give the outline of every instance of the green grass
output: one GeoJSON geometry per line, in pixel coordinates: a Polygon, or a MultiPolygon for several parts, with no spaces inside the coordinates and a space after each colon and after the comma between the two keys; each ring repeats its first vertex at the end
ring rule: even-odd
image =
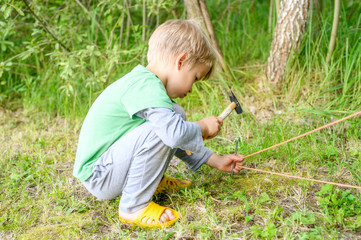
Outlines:
{"type": "MultiPolygon", "coordinates": [[[[0,75],[0,173],[0,239],[253,239],[356,239],[361,233],[361,206],[360,191],[292,179],[245,170],[240,174],[233,177],[205,166],[197,174],[191,173],[181,161],[174,159],[168,170],[169,175],[189,179],[194,183],[190,188],[177,192],[158,195],[154,199],[157,203],[174,208],[182,214],[182,218],[173,227],[161,230],[134,228],[121,224],[118,219],[118,199],[98,202],[72,175],[77,140],[82,121],[92,102],[105,87],[126,73],[137,64],[145,62],[145,44],[141,39],[142,11],[140,1],[133,1],[130,9],[132,24],[116,24],[124,9],[124,1],[108,0],[98,4],[90,3],[90,16],[85,15],[74,1],[53,2],[49,1],[32,1],[40,15],[45,18],[59,38],[72,52],[66,54],[38,25],[20,2],[5,1],[25,11],[24,17],[14,10],[6,20],[0,13],[0,75]],[[106,36],[97,28],[95,19],[101,24],[106,36]]],[[[204,144],[219,154],[233,153],[237,136],[242,138],[238,152],[247,155],[314,129],[358,110],[361,103],[361,57],[360,4],[350,0],[342,6],[336,49],[330,63],[325,63],[332,22],[332,5],[325,1],[322,14],[312,13],[312,21],[308,24],[302,43],[287,66],[286,76],[277,88],[267,82],[260,67],[238,69],[243,66],[263,65],[267,59],[271,40],[268,25],[268,1],[238,1],[230,1],[232,7],[227,9],[227,1],[207,1],[218,38],[235,78],[231,80],[218,71],[211,80],[197,83],[188,97],[177,101],[187,112],[188,120],[195,121],[210,115],[218,115],[229,103],[226,91],[231,88],[241,103],[245,113],[238,115],[232,113],[225,121],[220,135],[204,144]]],[[[247,159],[247,166],[299,176],[355,185],[361,185],[361,140],[360,116],[247,159]]],[[[185,16],[184,8],[172,1],[164,1],[165,5],[160,6],[159,20],[185,16]]],[[[154,6],[149,2],[147,37],[155,26],[154,6]]]]}
{"type": "MultiPolygon", "coordinates": [[[[1,146],[0,178],[1,188],[0,192],[1,206],[0,230],[3,238],[28,239],[40,238],[49,239],[101,238],[106,239],[203,239],[276,238],[274,237],[313,239],[319,236],[323,238],[352,238],[360,234],[361,220],[358,216],[361,210],[359,192],[318,184],[248,171],[244,171],[239,175],[233,177],[203,165],[198,174],[191,173],[182,162],[174,160],[168,170],[169,175],[190,179],[194,184],[189,188],[178,192],[158,195],[154,199],[157,203],[174,208],[182,214],[181,220],[173,227],[161,230],[133,228],[119,223],[117,209],[119,199],[103,201],[98,201],[85,190],[81,183],[72,177],[72,168],[78,135],[81,121],[77,121],[50,117],[46,114],[38,113],[11,112],[1,109],[1,142],[6,143],[1,146]]],[[[358,126],[356,118],[347,122],[303,138],[278,148],[247,159],[247,165],[262,169],[318,179],[358,185],[361,172],[359,167],[361,163],[360,142],[361,131],[358,126]],[[356,175],[349,171],[350,166],[356,175]]],[[[239,147],[239,152],[245,155],[303,133],[323,124],[327,118],[311,117],[304,113],[299,114],[293,113],[293,119],[289,119],[289,114],[273,115],[267,122],[260,111],[256,115],[246,112],[240,116],[233,114],[226,120],[220,136],[206,142],[207,146],[222,154],[234,152],[234,138],[241,135],[243,139],[239,147]],[[237,131],[232,130],[237,125],[237,131]]],[[[191,121],[209,113],[197,112],[188,116],[191,121]]],[[[221,109],[212,108],[209,114],[218,114],[221,109]]],[[[257,106],[265,103],[261,100],[252,102],[257,106]]]]}

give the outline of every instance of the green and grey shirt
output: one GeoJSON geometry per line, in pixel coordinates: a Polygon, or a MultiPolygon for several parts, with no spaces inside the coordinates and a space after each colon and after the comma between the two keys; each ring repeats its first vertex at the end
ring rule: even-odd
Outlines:
{"type": "MultiPolygon", "coordinates": [[[[104,152],[115,142],[127,133],[136,127],[145,122],[147,118],[138,117],[137,113],[143,112],[147,109],[168,109],[167,113],[173,113],[172,101],[167,94],[164,86],[158,77],[143,66],[139,65],[129,73],[106,88],[95,101],[91,107],[85,119],[80,133],[73,175],[83,181],[87,180],[93,174],[93,165],[104,152]]],[[[180,117],[172,119],[173,114],[169,114],[168,121],[174,125],[174,132],[168,130],[167,134],[162,133],[161,139],[176,138],[184,138],[184,140],[175,139],[173,142],[178,143],[174,147],[191,150],[200,153],[203,158],[200,162],[204,163],[209,158],[212,153],[210,150],[204,147],[199,126],[195,123],[182,121],[184,124],[174,124],[174,121],[178,123],[180,117]],[[187,133],[185,138],[182,134],[175,134],[176,130],[180,125],[182,133],[187,133]],[[187,139],[194,139],[198,144],[191,145],[187,139]]],[[[192,162],[197,161],[197,155],[189,157],[185,156],[186,160],[192,162]]],[[[160,118],[155,117],[156,121],[161,121],[164,116],[160,118]]],[[[197,168],[199,167],[199,163],[197,163],[197,168]]]]}

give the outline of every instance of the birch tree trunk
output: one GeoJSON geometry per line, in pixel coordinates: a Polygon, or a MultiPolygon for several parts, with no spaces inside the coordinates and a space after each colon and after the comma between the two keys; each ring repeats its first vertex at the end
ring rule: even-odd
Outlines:
{"type": "Polygon", "coordinates": [[[265,69],[265,74],[268,80],[275,84],[279,82],[283,77],[286,66],[287,61],[290,55],[292,49],[296,49],[303,34],[304,30],[308,17],[308,13],[310,2],[310,0],[282,0],[280,4],[280,8],[279,13],[277,17],[277,22],[273,37],[272,44],[270,52],[265,69]]]}

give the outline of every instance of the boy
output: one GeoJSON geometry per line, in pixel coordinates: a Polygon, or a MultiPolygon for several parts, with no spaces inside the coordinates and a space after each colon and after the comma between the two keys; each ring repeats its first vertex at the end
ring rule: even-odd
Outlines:
{"type": "Polygon", "coordinates": [[[170,100],[178,97],[182,98],[191,92],[193,84],[199,80],[209,78],[216,60],[216,53],[202,29],[194,20],[170,20],[158,27],[149,40],[148,63],[146,67],[139,65],[126,75],[106,88],[93,104],[85,119],[80,133],[74,169],[74,176],[80,179],[84,185],[92,194],[101,199],[111,199],[121,195],[119,206],[119,214],[121,222],[146,227],[162,227],[172,225],[179,217],[179,213],[172,209],[161,206],[151,201],[153,194],[165,191],[189,186],[191,182],[163,176],[167,166],[174,155],[184,161],[195,173],[203,163],[222,171],[231,172],[232,163],[236,161],[235,172],[239,172],[244,162],[241,155],[230,155],[220,156],[214,153],[203,145],[203,139],[209,139],[215,137],[222,127],[222,119],[214,116],[208,117],[196,122],[186,122],[184,109],[170,100]],[[184,150],[192,151],[192,155],[188,156],[184,150]]]}

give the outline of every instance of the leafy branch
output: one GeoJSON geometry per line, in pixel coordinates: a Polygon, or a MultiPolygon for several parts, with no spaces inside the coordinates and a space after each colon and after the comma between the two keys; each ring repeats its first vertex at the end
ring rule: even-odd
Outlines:
{"type": "Polygon", "coordinates": [[[38,20],[38,21],[42,26],[46,32],[50,34],[52,37],[63,49],[64,50],[69,53],[71,52],[55,35],[55,34],[51,32],[46,24],[40,18],[31,8],[27,1],[28,0],[22,0],[24,3],[26,7],[29,11],[34,17],[34,18],[38,20]]]}

